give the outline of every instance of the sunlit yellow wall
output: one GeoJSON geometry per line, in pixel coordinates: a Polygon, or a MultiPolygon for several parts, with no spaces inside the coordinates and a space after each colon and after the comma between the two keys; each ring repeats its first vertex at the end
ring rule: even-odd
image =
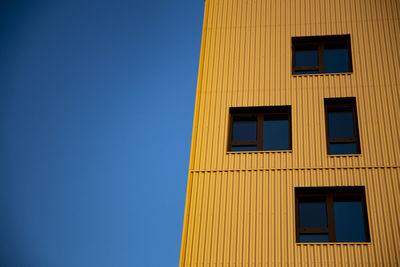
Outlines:
{"type": "Polygon", "coordinates": [[[206,0],[189,173],[180,262],[180,266],[282,266],[305,265],[322,266],[349,265],[400,266],[400,44],[400,0],[206,0]],[[305,186],[365,186],[371,243],[295,244],[294,187],[305,186]],[[292,152],[265,152],[227,153],[229,107],[268,106],[289,104],[292,108],[292,152]],[[333,35],[350,33],[353,65],[353,73],[291,76],[291,36],[333,35]],[[326,147],[324,101],[326,97],[356,97],[361,147],[361,154],[356,156],[328,156],[326,147]]]}

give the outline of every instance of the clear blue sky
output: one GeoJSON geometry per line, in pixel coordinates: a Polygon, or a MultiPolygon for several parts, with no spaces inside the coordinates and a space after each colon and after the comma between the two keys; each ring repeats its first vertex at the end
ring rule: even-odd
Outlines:
{"type": "Polygon", "coordinates": [[[63,0],[33,1],[3,0],[0,4],[0,253],[0,266],[15,267],[26,267],[178,266],[187,180],[191,136],[204,4],[204,0],[148,0],[144,1],[132,0],[63,0]]]}

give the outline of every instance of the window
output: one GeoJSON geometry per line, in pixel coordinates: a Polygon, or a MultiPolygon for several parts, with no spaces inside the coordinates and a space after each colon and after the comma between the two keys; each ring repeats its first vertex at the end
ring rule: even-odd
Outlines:
{"type": "Polygon", "coordinates": [[[325,101],[326,129],[327,141],[327,150],[329,155],[352,154],[360,154],[360,146],[358,130],[356,106],[356,98],[327,98],[325,101]]]}
{"type": "Polygon", "coordinates": [[[364,187],[305,187],[303,188],[295,188],[296,210],[296,240],[300,243],[319,242],[369,242],[370,240],[364,187]]]}
{"type": "Polygon", "coordinates": [[[230,108],[230,134],[228,144],[228,151],[263,151],[286,150],[291,150],[291,110],[290,106],[274,106],[272,107],[240,107],[230,108]]]}
{"type": "Polygon", "coordinates": [[[350,35],[335,35],[333,36],[323,36],[301,37],[292,37],[292,56],[293,74],[297,75],[302,74],[337,73],[352,72],[351,52],[350,45],[350,35]]]}

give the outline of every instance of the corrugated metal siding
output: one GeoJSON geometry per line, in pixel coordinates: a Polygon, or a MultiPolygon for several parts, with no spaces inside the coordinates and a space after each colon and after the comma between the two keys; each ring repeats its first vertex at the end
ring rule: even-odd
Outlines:
{"type": "Polygon", "coordinates": [[[319,266],[355,265],[368,265],[395,266],[399,264],[400,252],[400,214],[399,197],[400,193],[399,168],[363,168],[359,169],[323,169],[301,170],[245,171],[197,172],[190,173],[193,180],[191,207],[192,214],[189,216],[186,249],[183,266],[259,266],[307,264],[319,266]],[[371,238],[371,243],[295,244],[294,198],[294,187],[303,186],[350,186],[359,185],[365,186],[371,238]]]}
{"type": "Polygon", "coordinates": [[[180,266],[212,266],[331,265],[400,265],[400,52],[400,1],[396,0],[206,0],[190,164],[180,266]],[[372,243],[362,244],[295,244],[294,186],[344,186],[365,185],[372,243]],[[292,152],[227,153],[229,107],[242,106],[268,106],[289,104],[292,108],[292,152]],[[351,34],[353,73],[291,76],[291,36],[331,35],[351,34]],[[328,156],[326,149],[324,102],[326,97],[356,97],[361,146],[361,156],[328,156]]]}

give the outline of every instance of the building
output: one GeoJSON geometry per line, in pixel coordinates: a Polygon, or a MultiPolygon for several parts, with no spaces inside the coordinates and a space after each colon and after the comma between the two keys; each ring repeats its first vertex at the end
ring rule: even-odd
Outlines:
{"type": "Polygon", "coordinates": [[[400,266],[400,14],[400,0],[206,0],[197,91],[180,262],[181,266],[400,266]]]}

